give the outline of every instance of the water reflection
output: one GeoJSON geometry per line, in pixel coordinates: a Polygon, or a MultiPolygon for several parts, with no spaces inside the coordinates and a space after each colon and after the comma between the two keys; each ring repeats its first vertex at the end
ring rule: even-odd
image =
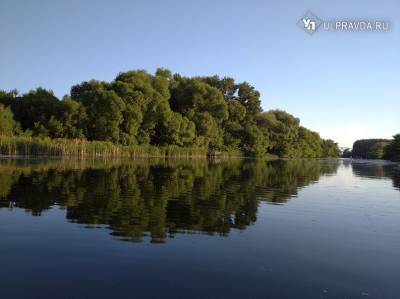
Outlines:
{"type": "Polygon", "coordinates": [[[148,235],[152,243],[161,243],[178,233],[203,233],[227,236],[231,229],[243,229],[256,222],[258,205],[260,201],[276,204],[282,204],[296,195],[299,189],[318,181],[321,176],[335,173],[339,163],[335,160],[256,161],[252,160],[217,161],[197,160],[151,160],[119,161],[89,160],[83,161],[1,160],[0,165],[0,208],[21,208],[38,217],[56,205],[64,209],[68,220],[88,227],[106,225],[115,237],[122,240],[140,242],[148,235]]]}
{"type": "Polygon", "coordinates": [[[360,177],[365,177],[375,179],[381,179],[388,178],[392,180],[394,188],[400,190],[400,164],[386,161],[361,160],[350,160],[346,163],[351,163],[352,170],[354,175],[360,177]]]}

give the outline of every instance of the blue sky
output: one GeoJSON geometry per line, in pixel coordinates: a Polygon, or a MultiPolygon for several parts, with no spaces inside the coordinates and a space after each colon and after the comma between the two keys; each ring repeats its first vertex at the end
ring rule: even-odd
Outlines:
{"type": "Polygon", "coordinates": [[[258,1],[224,0],[109,1],[1,0],[0,5],[0,89],[18,89],[21,93],[40,86],[53,90],[58,97],[67,94],[72,85],[92,78],[111,81],[120,71],[139,68],[154,72],[157,67],[165,67],[188,76],[217,74],[252,83],[262,93],[262,105],[265,110],[277,108],[283,109],[300,118],[303,125],[321,133],[322,137],[335,139],[342,146],[350,146],[355,139],[378,137],[387,138],[400,131],[400,23],[400,0],[333,0],[317,1],[295,0],[258,1]],[[309,9],[324,20],[353,19],[379,19],[391,21],[390,32],[316,32],[312,37],[299,29],[295,24],[309,9]]]}

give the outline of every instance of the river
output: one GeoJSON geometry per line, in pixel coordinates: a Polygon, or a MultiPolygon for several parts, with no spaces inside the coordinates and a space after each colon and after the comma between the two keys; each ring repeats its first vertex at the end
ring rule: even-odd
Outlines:
{"type": "Polygon", "coordinates": [[[400,298],[400,164],[380,161],[356,160],[238,160],[226,161],[145,159],[129,161],[125,160],[11,159],[2,158],[0,162],[0,235],[1,239],[0,270],[0,298],[281,298],[400,298]]]}

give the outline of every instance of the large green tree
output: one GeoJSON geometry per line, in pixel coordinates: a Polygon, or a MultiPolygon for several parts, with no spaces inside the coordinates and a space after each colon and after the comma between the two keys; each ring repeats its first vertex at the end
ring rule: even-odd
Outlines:
{"type": "Polygon", "coordinates": [[[86,130],[88,139],[93,140],[97,140],[119,142],[120,138],[120,126],[123,121],[123,117],[122,112],[125,108],[123,100],[118,96],[116,92],[111,89],[109,84],[102,82],[92,80],[72,87],[71,93],[71,97],[80,103],[85,107],[87,115],[87,126],[86,130]]]}
{"type": "Polygon", "coordinates": [[[38,88],[14,99],[10,106],[14,114],[16,120],[20,123],[23,130],[28,130],[32,131],[34,135],[43,135],[53,137],[60,137],[60,125],[58,121],[59,114],[61,110],[61,104],[57,97],[52,93],[54,92],[42,88],[38,88]]]}

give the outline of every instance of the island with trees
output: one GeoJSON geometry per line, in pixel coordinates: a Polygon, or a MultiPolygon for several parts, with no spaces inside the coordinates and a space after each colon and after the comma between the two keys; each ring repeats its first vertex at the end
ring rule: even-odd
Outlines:
{"type": "Polygon", "coordinates": [[[285,111],[277,110],[263,111],[261,107],[260,94],[253,86],[246,82],[238,83],[232,78],[215,76],[203,77],[187,77],[177,74],[172,74],[168,69],[158,69],[154,75],[142,70],[129,71],[121,73],[111,82],[91,80],[72,86],[70,94],[65,96],[60,100],[49,90],[38,88],[22,95],[15,91],[0,91],[0,155],[115,155],[138,156],[142,155],[193,156],[217,155],[268,156],[290,158],[300,158],[338,157],[340,153],[337,143],[331,140],[322,139],[319,134],[300,125],[300,120],[285,111]]]}

